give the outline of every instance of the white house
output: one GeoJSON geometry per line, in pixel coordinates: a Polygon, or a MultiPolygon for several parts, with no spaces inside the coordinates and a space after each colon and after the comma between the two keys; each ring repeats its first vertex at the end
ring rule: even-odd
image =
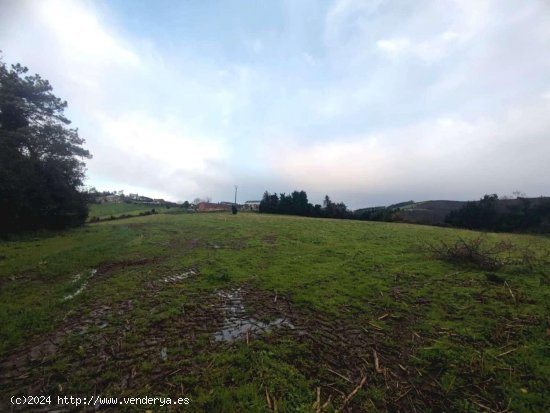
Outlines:
{"type": "Polygon", "coordinates": [[[262,201],[250,200],[252,201],[246,201],[244,204],[244,208],[242,209],[247,210],[257,211],[259,210],[260,202],[262,201]]]}

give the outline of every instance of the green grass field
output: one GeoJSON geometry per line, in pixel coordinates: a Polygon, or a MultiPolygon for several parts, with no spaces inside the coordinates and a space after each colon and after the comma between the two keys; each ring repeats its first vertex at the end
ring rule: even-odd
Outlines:
{"type": "Polygon", "coordinates": [[[133,215],[137,215],[141,212],[151,211],[153,208],[160,213],[171,210],[161,206],[155,206],[138,204],[124,203],[110,203],[108,204],[91,204],[90,207],[88,221],[95,217],[100,218],[106,218],[112,216],[117,217],[123,214],[133,215]]]}
{"type": "MultiPolygon", "coordinates": [[[[164,214],[98,223],[63,233],[0,244],[0,410],[9,411],[9,396],[26,394],[190,397],[189,406],[154,407],[152,411],[222,412],[315,411],[487,412],[491,411],[536,412],[550,411],[550,278],[550,238],[524,235],[487,234],[489,244],[508,239],[514,244],[518,261],[494,273],[437,260],[424,250],[423,244],[478,236],[474,232],[426,226],[247,214],[164,214]],[[228,341],[220,339],[235,322],[254,327],[228,341]],[[527,265],[519,255],[526,247],[537,257],[527,265]]],[[[152,408],[120,406],[105,411],[145,411],[152,408]]]]}

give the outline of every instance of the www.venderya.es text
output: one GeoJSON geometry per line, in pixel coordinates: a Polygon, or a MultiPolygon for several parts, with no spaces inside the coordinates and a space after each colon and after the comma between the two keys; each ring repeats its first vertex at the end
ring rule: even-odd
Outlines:
{"type": "Polygon", "coordinates": [[[30,405],[41,406],[45,405],[70,406],[102,406],[125,405],[159,406],[172,405],[188,405],[190,402],[190,398],[186,397],[170,398],[172,397],[152,397],[148,396],[138,397],[119,397],[94,395],[88,396],[60,396],[38,395],[36,396],[12,396],[10,402],[14,405],[30,405]]]}

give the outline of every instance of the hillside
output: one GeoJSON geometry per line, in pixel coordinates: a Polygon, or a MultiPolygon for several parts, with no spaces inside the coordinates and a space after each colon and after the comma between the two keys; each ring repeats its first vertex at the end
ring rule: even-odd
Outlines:
{"type": "MultiPolygon", "coordinates": [[[[355,213],[359,214],[365,211],[382,210],[388,210],[395,211],[394,216],[395,220],[410,223],[433,225],[441,225],[445,224],[445,219],[450,212],[458,209],[465,205],[467,201],[437,200],[428,200],[430,201],[414,202],[410,201],[392,205],[386,207],[380,206],[372,208],[364,208],[356,210],[355,213]]],[[[550,197],[537,197],[535,198],[501,199],[497,200],[497,210],[500,212],[506,212],[512,208],[523,208],[523,201],[527,200],[531,206],[535,206],[543,202],[548,202],[550,197]]]]}
{"type": "MultiPolygon", "coordinates": [[[[214,214],[164,214],[103,222],[41,238],[0,243],[0,411],[10,411],[9,396],[22,394],[189,397],[189,404],[169,411],[339,411],[464,412],[498,411],[531,412],[549,411],[550,366],[547,317],[550,312],[550,238],[524,235],[487,234],[487,246],[513,244],[507,266],[490,270],[438,260],[424,246],[478,237],[475,232],[428,226],[255,214],[214,214]]],[[[125,411],[125,407],[102,406],[107,411],[125,411]]]]}
{"type": "Polygon", "coordinates": [[[89,211],[88,222],[96,217],[101,219],[112,216],[117,217],[124,214],[129,215],[137,215],[141,212],[151,211],[153,208],[160,213],[167,210],[165,206],[155,206],[131,203],[105,203],[101,204],[89,204],[89,211]]]}
{"type": "Polygon", "coordinates": [[[397,214],[404,222],[414,223],[436,225],[440,225],[444,224],[446,216],[453,210],[460,208],[467,203],[463,201],[435,200],[413,203],[405,207],[397,214]]]}

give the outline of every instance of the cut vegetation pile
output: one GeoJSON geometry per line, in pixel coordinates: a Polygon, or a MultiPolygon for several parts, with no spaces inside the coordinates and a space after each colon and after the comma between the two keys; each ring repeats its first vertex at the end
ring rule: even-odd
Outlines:
{"type": "MultiPolygon", "coordinates": [[[[153,396],[190,397],[190,404],[183,409],[170,408],[166,411],[328,412],[332,411],[427,412],[549,411],[550,405],[549,311],[550,293],[549,238],[503,234],[480,236],[473,232],[409,225],[226,213],[222,214],[156,215],[101,223],[47,238],[0,243],[0,339],[0,411],[10,411],[10,395],[46,394],[55,395],[153,396]]],[[[121,407],[100,406],[106,411],[121,411],[121,407]]]]}

